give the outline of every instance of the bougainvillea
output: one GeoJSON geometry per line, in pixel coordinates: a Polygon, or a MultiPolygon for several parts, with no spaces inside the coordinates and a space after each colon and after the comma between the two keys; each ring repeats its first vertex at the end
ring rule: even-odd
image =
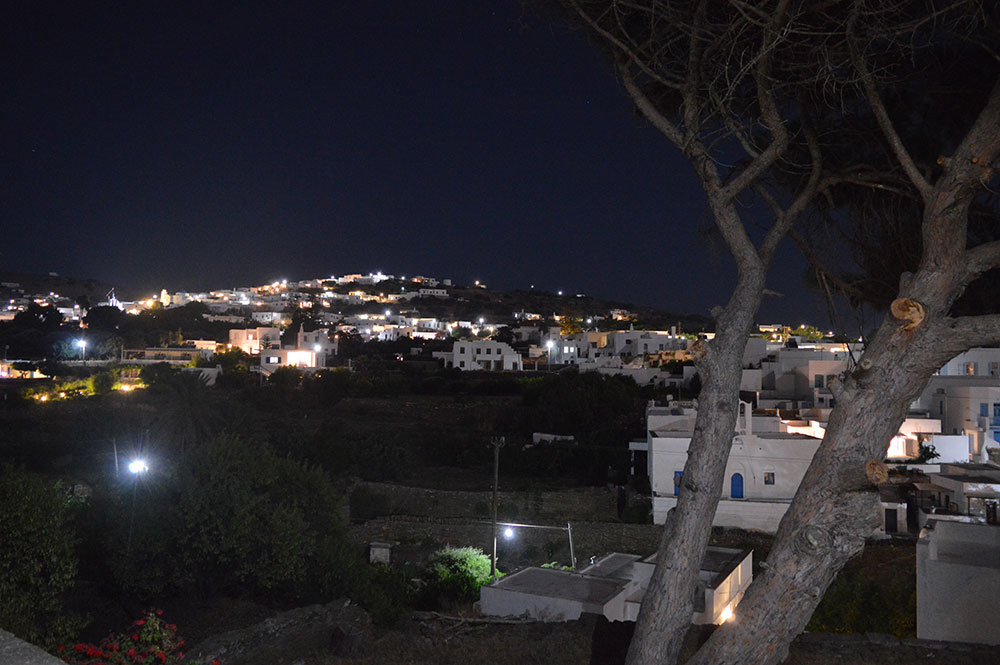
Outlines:
{"type": "MultiPolygon", "coordinates": [[[[57,655],[70,665],[198,665],[193,662],[184,660],[183,648],[185,643],[178,635],[176,625],[163,621],[161,610],[149,610],[125,632],[117,635],[110,635],[98,644],[80,643],[70,647],[64,645],[57,647],[57,655]]],[[[220,665],[216,659],[210,665],[220,665]]]]}

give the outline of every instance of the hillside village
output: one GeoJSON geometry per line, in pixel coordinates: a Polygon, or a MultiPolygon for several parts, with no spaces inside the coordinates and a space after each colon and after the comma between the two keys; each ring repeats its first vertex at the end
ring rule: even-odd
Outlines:
{"type": "MultiPolygon", "coordinates": [[[[70,339],[57,366],[83,372],[117,371],[114,389],[125,392],[143,387],[143,367],[161,366],[196,374],[207,387],[216,384],[233,365],[220,359],[238,357],[240,369],[261,386],[289,376],[320,379],[331,372],[359,373],[357,350],[370,342],[392,345],[392,359],[402,371],[485,377],[539,377],[595,374],[635,383],[645,397],[643,436],[627,441],[628,477],[607,479],[606,491],[618,501],[617,520],[628,506],[646,499],[649,509],[638,521],[660,525],[675,505],[697,413],[699,377],[689,349],[697,339],[711,339],[711,330],[647,329],[628,307],[584,311],[573,297],[565,298],[563,310],[497,312],[495,307],[464,318],[424,314],[443,304],[475,312],[468,294],[488,293],[485,284],[462,289],[445,280],[421,276],[405,279],[376,272],[201,293],[176,292],[134,301],[119,301],[112,290],[102,302],[25,292],[17,282],[4,282],[8,303],[0,318],[13,325],[31,313],[57,311],[70,339]],[[194,339],[175,334],[161,345],[88,347],[88,340],[102,333],[95,324],[110,309],[130,318],[157,312],[196,311],[218,338],[194,339]]],[[[878,482],[882,510],[871,536],[874,541],[901,541],[915,548],[917,638],[998,644],[1000,637],[991,609],[1000,585],[1000,349],[973,349],[944,364],[912,406],[883,460],[873,461],[869,472],[878,482]]],[[[766,325],[747,341],[743,362],[740,409],[714,526],[739,533],[774,534],[822,438],[837,397],[837,381],[856,369],[864,342],[843,340],[806,326],[766,325]]],[[[572,515],[541,511],[545,529],[566,529],[574,571],[527,565],[483,588],[478,610],[485,616],[525,615],[546,620],[575,620],[588,613],[614,621],[634,621],[656,556],[587,549],[588,564],[574,565],[572,515]]],[[[759,564],[749,548],[715,545],[704,560],[695,624],[720,624],[732,618],[759,564]]],[[[34,402],[66,399],[65,391],[47,379],[46,359],[4,356],[0,379],[29,389],[34,402]]],[[[376,519],[358,527],[374,560],[390,563],[403,560],[401,522],[383,524],[376,519]]],[[[532,445],[572,447],[580,443],[566,431],[534,431],[532,445]]],[[[420,515],[420,519],[447,524],[462,515],[439,508],[420,515]]],[[[518,500],[508,497],[506,516],[517,526],[525,514],[509,510],[518,500]]],[[[371,485],[365,491],[390,495],[401,490],[371,485]]],[[[415,504],[400,508],[396,518],[416,515],[415,504]]]]}

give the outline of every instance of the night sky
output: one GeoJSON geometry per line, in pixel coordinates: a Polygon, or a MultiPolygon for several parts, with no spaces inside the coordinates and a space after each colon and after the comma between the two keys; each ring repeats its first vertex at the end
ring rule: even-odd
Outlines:
{"type": "MultiPolygon", "coordinates": [[[[466,283],[479,279],[496,288],[540,288],[593,295],[700,314],[725,301],[733,279],[728,256],[704,238],[708,210],[688,164],[665,139],[637,119],[608,62],[583,36],[515,1],[364,2],[345,3],[29,2],[7,7],[0,35],[3,51],[0,269],[97,278],[131,291],[198,290],[375,270],[402,275],[425,274],[466,283]]],[[[789,248],[768,286],[788,296],[766,303],[759,320],[826,324],[816,297],[801,286],[802,263],[789,248]]]]}

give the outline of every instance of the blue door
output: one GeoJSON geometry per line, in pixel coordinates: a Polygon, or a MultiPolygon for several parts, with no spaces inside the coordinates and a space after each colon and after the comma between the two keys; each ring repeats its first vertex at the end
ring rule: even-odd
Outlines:
{"type": "Polygon", "coordinates": [[[731,483],[731,498],[743,498],[743,476],[739,473],[732,474],[731,483]]]}

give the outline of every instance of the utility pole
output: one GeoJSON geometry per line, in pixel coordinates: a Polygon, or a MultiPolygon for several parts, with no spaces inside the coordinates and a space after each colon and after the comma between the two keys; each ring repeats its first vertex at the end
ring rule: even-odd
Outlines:
{"type": "Polygon", "coordinates": [[[497,578],[496,563],[497,557],[497,522],[498,498],[498,481],[499,455],[500,449],[505,445],[505,438],[493,436],[491,440],[491,444],[494,454],[493,477],[492,512],[492,532],[493,538],[491,564],[491,578],[495,581],[497,578]]]}

